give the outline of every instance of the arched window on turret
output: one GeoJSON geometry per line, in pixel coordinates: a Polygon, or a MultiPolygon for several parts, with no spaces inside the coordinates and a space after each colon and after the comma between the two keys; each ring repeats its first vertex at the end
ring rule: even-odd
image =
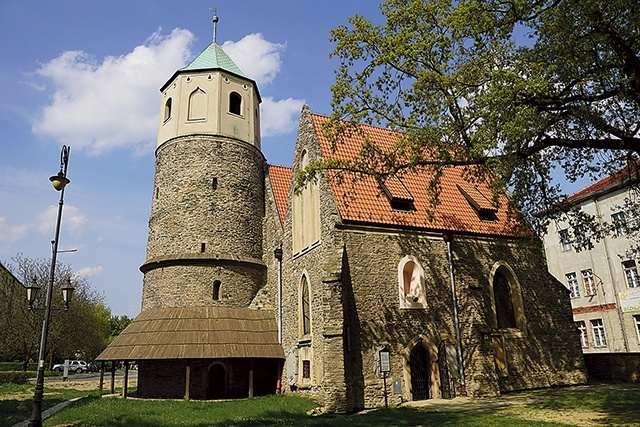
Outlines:
{"type": "Polygon", "coordinates": [[[239,93],[235,92],[231,92],[229,95],[229,112],[233,114],[240,115],[241,115],[242,99],[242,97],[239,93]]]}
{"type": "Polygon", "coordinates": [[[190,94],[189,99],[188,120],[193,121],[206,119],[207,109],[207,96],[205,92],[199,86],[190,94]]]}
{"type": "Polygon", "coordinates": [[[168,121],[171,117],[172,109],[172,98],[168,98],[165,103],[164,109],[164,113],[163,120],[164,122],[168,121]]]}

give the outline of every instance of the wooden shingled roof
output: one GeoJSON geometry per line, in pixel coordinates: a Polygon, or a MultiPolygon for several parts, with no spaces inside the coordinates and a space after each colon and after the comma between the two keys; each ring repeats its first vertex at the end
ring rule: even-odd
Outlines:
{"type": "Polygon", "coordinates": [[[273,314],[268,311],[262,311],[245,308],[215,307],[181,307],[143,310],[130,324],[95,360],[103,360],[192,359],[233,358],[285,358],[282,346],[278,343],[277,330],[273,314]]]}

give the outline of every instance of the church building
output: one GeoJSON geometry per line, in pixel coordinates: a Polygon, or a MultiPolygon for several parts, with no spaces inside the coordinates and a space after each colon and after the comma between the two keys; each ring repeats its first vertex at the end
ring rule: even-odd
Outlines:
{"type": "Polygon", "coordinates": [[[295,172],[320,159],[346,159],[357,155],[365,139],[386,150],[400,135],[387,129],[365,125],[334,148],[322,130],[329,118],[302,108],[292,167],[268,165],[260,149],[260,96],[256,83],[242,72],[214,41],[187,66],[177,71],[161,89],[161,111],[146,260],[140,268],[144,274],[142,310],[129,327],[97,358],[104,361],[137,361],[139,397],[210,399],[247,397],[279,392],[311,396],[327,410],[342,413],[404,401],[461,396],[495,396],[507,391],[584,383],[587,376],[566,288],[548,273],[541,242],[523,229],[507,211],[505,196],[495,202],[487,185],[466,183],[458,167],[444,170],[439,205],[430,207],[429,174],[419,170],[385,179],[340,177],[329,170],[295,192],[295,172]]]}

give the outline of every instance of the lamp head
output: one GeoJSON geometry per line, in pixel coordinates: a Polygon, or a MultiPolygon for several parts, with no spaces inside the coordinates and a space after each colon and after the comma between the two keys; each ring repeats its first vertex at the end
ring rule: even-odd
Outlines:
{"type": "Polygon", "coordinates": [[[38,292],[40,288],[37,283],[36,280],[35,276],[34,276],[29,286],[26,287],[27,297],[27,299],[29,303],[29,308],[31,309],[32,307],[38,292]]]}
{"type": "Polygon", "coordinates": [[[64,174],[61,169],[61,171],[56,175],[52,176],[49,178],[52,183],[53,187],[58,191],[60,191],[64,189],[66,185],[70,183],[70,181],[64,174]]]}
{"type": "Polygon", "coordinates": [[[63,300],[65,304],[65,310],[68,309],[69,303],[71,299],[74,289],[74,288],[71,283],[71,279],[67,277],[67,282],[64,287],[61,288],[62,292],[63,300]]]}

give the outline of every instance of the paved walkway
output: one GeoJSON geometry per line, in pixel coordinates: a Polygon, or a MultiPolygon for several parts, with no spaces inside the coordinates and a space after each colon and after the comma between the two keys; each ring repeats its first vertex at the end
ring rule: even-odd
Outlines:
{"type": "MultiPolygon", "coordinates": [[[[71,403],[82,399],[85,397],[79,397],[58,404],[53,407],[43,411],[42,414],[42,419],[43,421],[47,418],[69,405],[71,403]]],[[[13,425],[12,427],[27,427],[30,421],[31,420],[26,420],[19,423],[13,425]]]]}
{"type": "Polygon", "coordinates": [[[578,393],[583,394],[596,394],[603,391],[620,390],[640,390],[640,384],[636,383],[627,383],[613,384],[609,383],[601,384],[597,383],[587,385],[541,389],[526,391],[512,393],[493,398],[481,398],[459,397],[450,400],[444,399],[430,399],[426,400],[405,402],[402,406],[413,407],[424,411],[441,412],[446,412],[473,411],[487,409],[497,409],[517,406],[521,406],[553,397],[557,397],[570,396],[578,393]]]}

